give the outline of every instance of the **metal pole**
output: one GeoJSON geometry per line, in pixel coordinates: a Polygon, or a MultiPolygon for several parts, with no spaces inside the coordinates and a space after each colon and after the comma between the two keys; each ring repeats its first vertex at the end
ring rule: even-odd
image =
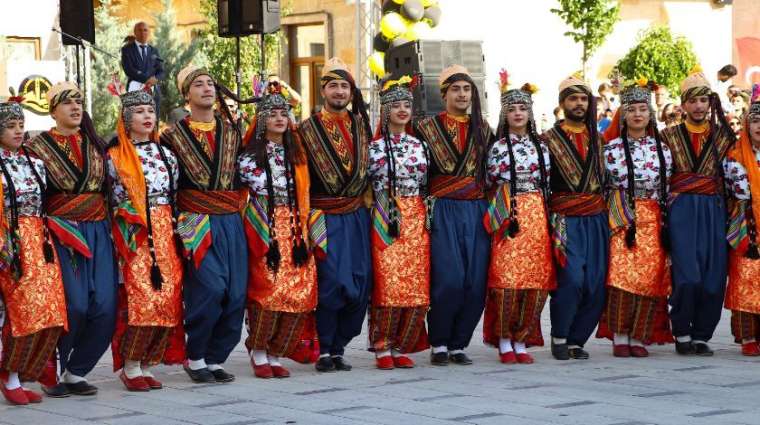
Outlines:
{"type": "Polygon", "coordinates": [[[241,96],[241,83],[242,79],[241,72],[241,66],[240,61],[241,63],[240,40],[240,36],[237,36],[236,39],[236,93],[239,99],[241,96]]]}
{"type": "Polygon", "coordinates": [[[260,72],[261,76],[261,80],[266,84],[266,77],[267,79],[266,70],[266,64],[265,41],[265,34],[262,32],[260,39],[261,68],[260,72]]]}
{"type": "Polygon", "coordinates": [[[80,75],[81,71],[80,66],[80,46],[78,43],[75,47],[77,48],[75,49],[76,55],[76,70],[77,86],[81,87],[81,79],[80,75]]]}
{"type": "Polygon", "coordinates": [[[85,85],[86,89],[85,94],[86,92],[86,110],[92,115],[92,97],[93,93],[92,86],[92,78],[91,73],[92,69],[91,58],[87,46],[83,46],[84,64],[84,69],[83,67],[85,85]]]}

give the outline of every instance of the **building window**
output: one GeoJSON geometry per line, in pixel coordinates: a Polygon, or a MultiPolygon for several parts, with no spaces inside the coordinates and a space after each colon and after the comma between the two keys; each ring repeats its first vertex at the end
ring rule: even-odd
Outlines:
{"type": "Polygon", "coordinates": [[[316,106],[322,103],[319,83],[325,60],[325,24],[316,24],[298,25],[292,26],[289,31],[290,65],[291,85],[302,97],[301,119],[306,119],[313,113],[316,106]]]}
{"type": "Polygon", "coordinates": [[[25,37],[9,36],[5,38],[6,50],[6,59],[10,62],[37,61],[41,59],[40,37],[25,37]]]}

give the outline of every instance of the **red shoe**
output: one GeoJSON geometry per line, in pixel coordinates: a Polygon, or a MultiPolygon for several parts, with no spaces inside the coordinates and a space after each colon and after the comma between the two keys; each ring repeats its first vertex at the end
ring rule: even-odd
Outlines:
{"type": "Polygon", "coordinates": [[[11,390],[7,389],[4,381],[0,380],[0,390],[5,398],[8,402],[14,405],[26,405],[30,403],[24,391],[21,387],[11,390]]]}
{"type": "Polygon", "coordinates": [[[747,356],[760,356],[760,345],[756,342],[750,342],[746,343],[743,343],[741,349],[742,355],[747,356]]]}
{"type": "Polygon", "coordinates": [[[128,391],[139,392],[145,392],[150,391],[150,387],[145,380],[143,376],[141,376],[134,378],[128,378],[123,370],[122,371],[119,376],[128,391]]]}
{"type": "Polygon", "coordinates": [[[416,365],[415,364],[413,360],[406,356],[401,356],[397,357],[392,357],[393,363],[393,365],[397,368],[412,368],[416,365]]]}
{"type": "Polygon", "coordinates": [[[271,369],[274,377],[279,378],[286,378],[290,377],[290,373],[289,370],[282,366],[271,366],[271,369]]]}
{"type": "Polygon", "coordinates": [[[500,355],[499,355],[501,363],[506,364],[513,364],[517,362],[517,357],[514,351],[509,351],[511,352],[504,353],[500,353],[500,355]]]}
{"type": "Polygon", "coordinates": [[[153,377],[144,376],[143,378],[150,388],[151,390],[155,390],[162,389],[163,387],[162,383],[153,377]]]}
{"type": "Polygon", "coordinates": [[[392,356],[388,355],[382,357],[376,358],[376,365],[378,369],[385,370],[389,370],[394,369],[394,362],[392,356]]]}
{"type": "Polygon", "coordinates": [[[530,354],[526,352],[527,353],[517,353],[516,356],[517,363],[524,364],[533,364],[534,362],[534,358],[530,354]]]}
{"type": "Polygon", "coordinates": [[[625,358],[631,356],[631,349],[629,345],[614,345],[613,343],[613,356],[616,357],[621,357],[625,358]]]}
{"type": "Polygon", "coordinates": [[[274,374],[272,368],[269,363],[261,365],[256,365],[252,360],[251,362],[253,367],[254,375],[259,378],[266,379],[273,378],[274,374]]]}
{"type": "Polygon", "coordinates": [[[23,389],[24,392],[27,398],[29,403],[41,403],[42,401],[42,396],[38,393],[31,390],[25,389],[23,389]]]}
{"type": "Polygon", "coordinates": [[[630,349],[630,353],[631,357],[640,358],[648,357],[649,356],[649,352],[648,351],[645,347],[641,346],[631,346],[630,349]]]}

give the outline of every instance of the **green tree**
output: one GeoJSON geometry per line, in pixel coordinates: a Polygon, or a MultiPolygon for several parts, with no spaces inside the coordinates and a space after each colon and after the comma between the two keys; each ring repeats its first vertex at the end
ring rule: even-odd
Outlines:
{"type": "Polygon", "coordinates": [[[680,83],[698,62],[690,41],[684,37],[674,37],[670,30],[667,26],[655,26],[641,32],[638,37],[637,44],[621,59],[617,63],[613,72],[618,71],[627,80],[633,80],[643,77],[665,86],[673,93],[678,93],[680,83]]]}
{"type": "Polygon", "coordinates": [[[110,0],[103,0],[99,7],[95,9],[94,17],[96,24],[96,38],[98,48],[113,55],[113,57],[103,54],[94,49],[90,50],[92,59],[92,73],[91,77],[92,85],[92,109],[91,114],[97,131],[100,136],[106,137],[114,132],[120,108],[120,100],[109,92],[108,87],[112,80],[112,76],[116,74],[120,80],[124,81],[120,65],[120,49],[123,44],[124,38],[130,32],[126,23],[120,21],[114,14],[121,6],[110,0]]]}
{"type": "Polygon", "coordinates": [[[551,12],[559,16],[573,30],[565,32],[565,36],[571,37],[577,43],[581,43],[583,49],[582,57],[583,72],[585,76],[588,61],[603,43],[607,37],[613,30],[615,25],[619,19],[619,6],[616,0],[558,0],[560,8],[552,8],[551,12]]]}
{"type": "MultiPolygon", "coordinates": [[[[199,37],[201,49],[208,61],[208,68],[215,78],[234,92],[236,88],[236,42],[235,38],[218,37],[217,0],[201,0],[201,10],[209,25],[200,31],[199,37]]],[[[251,81],[253,76],[259,73],[261,68],[259,36],[251,36],[241,37],[240,43],[241,63],[241,96],[246,97],[251,96],[251,81]]],[[[280,32],[266,35],[265,41],[266,74],[277,70],[279,55],[280,32]]]]}
{"type": "Polygon", "coordinates": [[[163,0],[163,11],[156,16],[156,25],[153,39],[153,43],[164,61],[163,66],[164,73],[163,78],[160,82],[161,96],[159,109],[162,120],[166,121],[171,110],[184,104],[182,97],[179,92],[176,82],[177,73],[191,62],[200,65],[205,63],[205,57],[197,57],[200,52],[198,39],[194,39],[188,44],[184,43],[179,39],[176,20],[176,14],[172,4],[172,0],[163,0]]]}

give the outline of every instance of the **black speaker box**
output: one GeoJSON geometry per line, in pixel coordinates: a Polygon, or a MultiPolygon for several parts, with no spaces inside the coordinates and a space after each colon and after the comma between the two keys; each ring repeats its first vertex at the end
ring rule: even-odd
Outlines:
{"type": "Polygon", "coordinates": [[[244,36],[254,34],[267,34],[275,32],[280,29],[280,12],[281,0],[218,0],[217,4],[218,20],[218,32],[221,37],[231,37],[244,36]]]}
{"type": "MultiPolygon", "coordinates": [[[[61,31],[75,37],[77,37],[90,43],[95,44],[95,36],[94,13],[93,0],[60,0],[60,14],[59,18],[61,31]]],[[[65,35],[62,35],[62,41],[64,45],[76,45],[80,42],[65,35]]]]}
{"type": "Polygon", "coordinates": [[[430,115],[440,113],[445,109],[438,82],[441,71],[451,65],[458,64],[465,66],[470,73],[478,89],[481,101],[482,113],[487,115],[487,98],[485,88],[485,63],[482,51],[482,41],[454,41],[420,40],[391,48],[385,54],[385,64],[386,72],[396,79],[404,75],[420,75],[420,84],[415,88],[413,113],[417,116],[430,115]]]}

